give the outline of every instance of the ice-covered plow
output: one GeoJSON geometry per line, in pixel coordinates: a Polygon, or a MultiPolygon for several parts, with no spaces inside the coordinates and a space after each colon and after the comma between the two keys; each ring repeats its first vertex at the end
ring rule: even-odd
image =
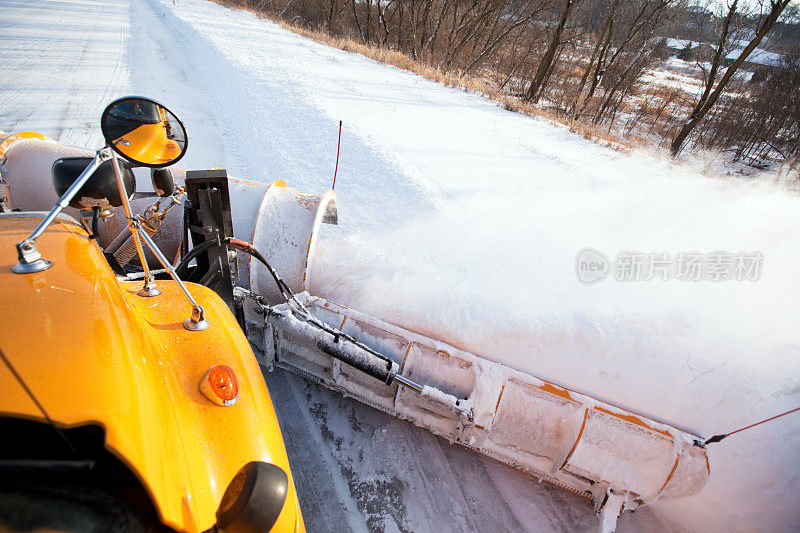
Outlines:
{"type": "MultiPolygon", "coordinates": [[[[280,180],[267,184],[223,176],[221,196],[208,195],[209,199],[231,207],[227,218],[241,250],[250,251],[229,264],[237,284],[235,296],[246,331],[264,366],[284,368],[439,435],[592,500],[600,516],[601,530],[612,531],[620,513],[661,499],[690,496],[702,488],[711,472],[701,437],[520,371],[307,293],[316,240],[322,223],[337,223],[336,200],[333,190],[319,196],[290,188],[280,180]]],[[[25,209],[38,209],[37,202],[50,202],[49,168],[57,157],[82,154],[75,149],[28,138],[6,143],[0,170],[9,181],[11,197],[25,209]]],[[[180,210],[148,209],[153,200],[143,197],[133,202],[140,214],[154,216],[154,239],[171,254],[177,254],[182,237],[180,210]]],[[[121,215],[104,219],[99,228],[98,243],[106,249],[119,236],[121,215]]]]}
{"type": "Polygon", "coordinates": [[[684,497],[696,493],[704,484],[710,472],[706,452],[699,437],[459,349],[303,292],[297,299],[312,317],[332,327],[326,331],[316,326],[289,305],[269,306],[243,292],[248,336],[259,349],[262,364],[284,368],[428,430],[452,442],[461,444],[593,500],[605,530],[612,529],[619,513],[664,498],[684,497]],[[364,348],[337,334],[337,330],[363,343],[364,348]]]}

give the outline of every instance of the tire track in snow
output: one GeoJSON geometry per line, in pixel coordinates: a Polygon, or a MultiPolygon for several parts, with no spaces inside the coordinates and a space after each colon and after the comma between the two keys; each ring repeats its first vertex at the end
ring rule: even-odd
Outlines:
{"type": "MultiPolygon", "coordinates": [[[[17,131],[18,126],[23,123],[36,112],[37,106],[16,106],[16,103],[26,98],[26,92],[19,85],[33,86],[37,80],[33,75],[30,68],[30,62],[34,56],[38,55],[40,44],[35,37],[37,33],[35,29],[38,23],[28,21],[36,18],[36,11],[43,8],[34,6],[26,6],[23,12],[14,11],[14,16],[4,17],[4,21],[0,25],[0,32],[5,35],[11,35],[24,32],[25,37],[21,43],[7,50],[0,50],[0,61],[3,65],[4,74],[0,81],[0,117],[12,118],[11,122],[2,125],[10,132],[17,131]],[[21,111],[24,107],[28,108],[21,111]]],[[[69,17],[59,17],[50,27],[50,31],[60,36],[67,31],[69,24],[69,17]]],[[[57,70],[63,72],[63,67],[57,70]]]]}
{"type": "Polygon", "coordinates": [[[32,130],[69,144],[90,147],[99,146],[102,142],[98,121],[111,93],[121,93],[128,86],[124,61],[127,15],[127,2],[116,0],[100,4],[87,0],[51,0],[47,2],[16,2],[4,4],[0,21],[0,64],[3,75],[0,79],[0,119],[3,129],[17,131],[32,130]]]}
{"type": "Polygon", "coordinates": [[[131,0],[131,36],[128,55],[134,93],[144,95],[159,101],[175,112],[187,128],[189,140],[187,154],[180,164],[187,169],[217,167],[228,168],[228,143],[224,142],[218,124],[218,115],[212,111],[214,107],[208,80],[192,68],[186,49],[176,41],[171,29],[165,21],[166,16],[155,12],[150,4],[142,0],[131,0]]]}
{"type": "MultiPolygon", "coordinates": [[[[221,135],[228,147],[230,173],[262,181],[284,179],[290,186],[319,193],[330,187],[336,155],[337,120],[325,115],[313,106],[314,99],[297,77],[302,71],[301,61],[293,61],[289,51],[296,45],[291,34],[265,34],[262,41],[241,46],[251,35],[252,24],[262,25],[268,22],[253,16],[245,22],[226,23],[224,40],[218,34],[216,11],[226,8],[211,4],[200,4],[204,9],[147,0],[174,38],[193,53],[187,57],[190,68],[206,81],[214,114],[218,119],[221,135]]],[[[339,197],[340,228],[332,230],[341,234],[349,229],[376,230],[403,224],[409,214],[396,201],[397,196],[414,201],[420,213],[433,208],[432,198],[407,176],[395,168],[348,127],[345,116],[345,122],[337,187],[339,197]]]]}

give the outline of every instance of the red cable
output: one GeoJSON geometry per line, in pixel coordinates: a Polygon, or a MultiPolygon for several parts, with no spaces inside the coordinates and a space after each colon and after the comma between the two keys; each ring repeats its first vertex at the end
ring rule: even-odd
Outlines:
{"type": "Polygon", "coordinates": [[[759,425],[775,419],[779,418],[800,410],[800,406],[791,410],[760,421],[755,423],[730,432],[724,434],[716,435],[706,440],[705,444],[709,444],[711,443],[718,442],[727,437],[734,434],[759,425]]]}
{"type": "Polygon", "coordinates": [[[753,427],[775,419],[789,414],[796,411],[800,410],[800,406],[796,408],[781,414],[772,417],[755,423],[728,433],[727,434],[728,436],[739,432],[753,427]]]}

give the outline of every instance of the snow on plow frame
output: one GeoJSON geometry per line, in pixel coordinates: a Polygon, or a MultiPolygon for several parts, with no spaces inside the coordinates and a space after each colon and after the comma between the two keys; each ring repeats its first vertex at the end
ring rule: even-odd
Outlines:
{"type": "Polygon", "coordinates": [[[689,496],[701,490],[711,472],[700,437],[524,373],[304,292],[297,297],[314,316],[390,358],[398,367],[398,374],[425,385],[422,394],[396,384],[388,385],[323,353],[286,305],[270,307],[245,297],[245,317],[249,339],[263,352],[257,356],[268,368],[277,365],[446,438],[591,499],[601,514],[601,529],[611,530],[621,509],[631,510],[659,499],[689,496]]]}

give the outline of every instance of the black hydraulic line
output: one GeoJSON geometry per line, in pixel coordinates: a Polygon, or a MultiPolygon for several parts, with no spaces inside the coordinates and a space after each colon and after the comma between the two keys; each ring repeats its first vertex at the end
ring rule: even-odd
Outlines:
{"type": "MultiPolygon", "coordinates": [[[[234,238],[226,238],[223,242],[227,245],[250,255],[263,264],[268,270],[277,284],[279,290],[288,304],[294,303],[297,307],[294,311],[301,315],[309,326],[313,326],[331,335],[333,340],[318,339],[316,345],[318,349],[324,353],[353,367],[358,369],[390,386],[394,381],[421,394],[424,386],[398,374],[394,370],[394,361],[378,351],[374,350],[341,331],[328,325],[314,317],[296,297],[291,289],[262,255],[250,243],[234,238]],[[342,338],[348,343],[366,353],[367,358],[340,342],[342,338]]],[[[260,304],[268,305],[260,296],[251,293],[260,304]]]]}
{"type": "Polygon", "coordinates": [[[180,276],[183,275],[191,262],[195,258],[204,251],[209,248],[220,245],[220,241],[209,240],[197,245],[188,252],[186,254],[175,268],[176,273],[180,276]]]}
{"type": "MultiPolygon", "coordinates": [[[[388,385],[398,378],[392,370],[394,362],[383,354],[372,349],[341,331],[328,325],[313,316],[297,298],[291,289],[261,253],[248,242],[228,237],[221,242],[215,241],[207,241],[193,248],[183,257],[175,270],[180,274],[194,258],[210,247],[221,244],[248,254],[264,265],[272,276],[280,292],[288,304],[295,307],[294,312],[300,314],[306,323],[319,329],[334,337],[330,340],[319,340],[316,345],[321,351],[382,381],[388,385]],[[341,338],[378,359],[380,363],[359,356],[339,343],[341,338]]],[[[399,380],[404,385],[420,392],[423,387],[407,379],[399,380]]],[[[256,300],[263,305],[268,305],[260,296],[253,294],[256,300]]]]}
{"type": "MultiPolygon", "coordinates": [[[[297,309],[305,320],[305,322],[333,336],[333,342],[337,344],[341,338],[389,364],[394,363],[391,359],[381,353],[376,351],[357,340],[353,337],[319,320],[310,313],[300,302],[295,300],[302,309],[297,309]]],[[[269,304],[260,296],[254,293],[250,293],[252,297],[262,305],[269,306],[269,304]]]]}
{"type": "Polygon", "coordinates": [[[234,248],[242,251],[253,257],[263,264],[269,271],[276,283],[278,289],[287,301],[287,303],[291,300],[299,304],[291,290],[279,275],[275,269],[270,265],[260,252],[254,248],[251,244],[241,240],[232,238],[226,238],[224,242],[228,245],[234,248]]]}
{"type": "MultiPolygon", "coordinates": [[[[310,313],[301,302],[299,302],[293,292],[274,269],[261,254],[249,243],[238,239],[226,238],[224,242],[228,245],[244,252],[255,258],[264,265],[268,269],[276,283],[280,291],[288,303],[294,302],[298,307],[297,311],[299,311],[308,323],[334,336],[334,342],[338,342],[340,338],[352,343],[362,349],[388,363],[392,363],[392,360],[386,356],[370,348],[349,335],[319,320],[310,313]]],[[[268,305],[260,296],[253,294],[259,302],[264,305],[268,305]]]]}

